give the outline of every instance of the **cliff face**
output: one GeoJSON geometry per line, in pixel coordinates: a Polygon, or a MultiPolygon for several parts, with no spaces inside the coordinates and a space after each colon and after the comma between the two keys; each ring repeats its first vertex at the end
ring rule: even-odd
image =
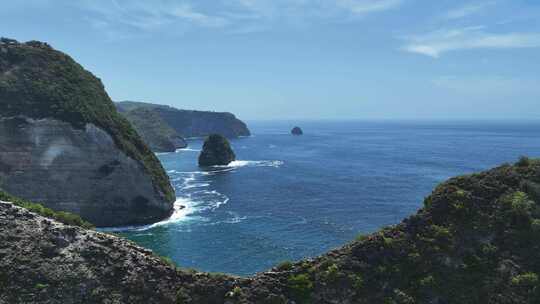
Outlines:
{"type": "Polygon", "coordinates": [[[0,204],[0,302],[11,303],[25,302],[48,303],[100,303],[106,300],[116,303],[261,303],[265,304],[294,303],[346,304],[351,303],[540,303],[540,162],[524,159],[514,166],[506,165],[486,172],[452,179],[440,185],[425,201],[425,207],[402,223],[362,237],[343,247],[311,260],[283,264],[268,272],[246,279],[222,275],[213,275],[175,269],[153,256],[150,252],[116,237],[59,224],[7,203],[0,204]]]}
{"type": "Polygon", "coordinates": [[[152,109],[172,128],[181,136],[185,138],[194,137],[204,137],[214,133],[222,135],[229,138],[235,138],[241,136],[249,136],[250,132],[245,123],[238,119],[232,113],[180,110],[167,106],[136,102],[121,102],[116,104],[121,112],[128,112],[140,108],[152,109]]]}
{"type": "Polygon", "coordinates": [[[163,218],[172,212],[172,206],[175,196],[167,176],[156,157],[144,143],[127,121],[119,115],[99,80],[63,53],[53,50],[49,45],[38,42],[19,43],[15,41],[2,39],[0,43],[0,187],[17,196],[37,201],[55,209],[76,213],[100,226],[111,226],[153,222],[163,218]]]}
{"type": "Polygon", "coordinates": [[[187,144],[183,138],[163,120],[157,112],[151,109],[145,108],[138,108],[122,113],[133,125],[142,138],[148,145],[153,152],[173,152],[179,149],[187,147],[187,144]]]}

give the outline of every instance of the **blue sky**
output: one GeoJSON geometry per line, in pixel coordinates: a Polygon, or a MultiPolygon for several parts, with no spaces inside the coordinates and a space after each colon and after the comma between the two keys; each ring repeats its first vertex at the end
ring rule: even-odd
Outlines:
{"type": "Polygon", "coordinates": [[[24,41],[35,39],[47,42],[70,55],[103,80],[109,94],[115,100],[139,100],[172,105],[181,108],[223,111],[230,111],[246,119],[540,119],[540,1],[534,0],[303,0],[22,0],[3,3],[0,13],[0,35],[24,41]]]}

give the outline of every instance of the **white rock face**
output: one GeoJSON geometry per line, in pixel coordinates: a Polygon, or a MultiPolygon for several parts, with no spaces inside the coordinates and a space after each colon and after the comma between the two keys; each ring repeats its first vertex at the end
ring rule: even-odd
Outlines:
{"type": "Polygon", "coordinates": [[[51,119],[34,120],[24,117],[0,118],[0,188],[12,194],[32,201],[39,202],[53,209],[76,213],[97,226],[114,226],[151,223],[162,219],[172,212],[172,206],[153,186],[151,178],[144,170],[142,165],[119,150],[109,134],[92,124],[88,124],[85,129],[75,129],[68,123],[51,119]]]}

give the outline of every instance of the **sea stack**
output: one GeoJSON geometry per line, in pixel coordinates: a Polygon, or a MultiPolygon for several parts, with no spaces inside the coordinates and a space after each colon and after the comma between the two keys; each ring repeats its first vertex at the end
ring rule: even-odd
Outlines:
{"type": "Polygon", "coordinates": [[[291,130],[291,134],[296,135],[303,135],[303,132],[301,128],[297,126],[295,127],[291,130]]]}
{"type": "Polygon", "coordinates": [[[159,161],[133,128],[130,123],[118,114],[101,81],[65,54],[54,49],[47,44],[35,41],[22,43],[9,39],[0,39],[0,188],[16,196],[41,203],[54,210],[75,213],[97,226],[118,226],[153,223],[167,217],[172,213],[175,194],[168,177],[159,161]]]}
{"type": "Polygon", "coordinates": [[[204,143],[203,148],[199,157],[198,161],[200,167],[217,166],[219,165],[224,166],[228,165],[236,159],[235,153],[232,149],[228,140],[224,136],[217,134],[213,134],[208,136],[204,143]]]}

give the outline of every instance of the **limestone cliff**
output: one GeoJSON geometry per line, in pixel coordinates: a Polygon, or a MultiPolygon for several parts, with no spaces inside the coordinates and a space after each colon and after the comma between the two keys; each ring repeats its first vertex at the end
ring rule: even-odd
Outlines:
{"type": "Polygon", "coordinates": [[[120,238],[58,223],[7,203],[0,203],[0,303],[227,303],[287,304],[418,303],[460,304],[465,303],[540,303],[540,162],[524,158],[515,165],[505,165],[489,171],[452,179],[440,185],[425,201],[425,207],[398,225],[361,237],[347,245],[311,260],[282,264],[268,272],[246,278],[176,269],[148,251],[120,238]]]}
{"type": "Polygon", "coordinates": [[[181,110],[172,107],[148,103],[124,101],[116,104],[121,113],[125,113],[142,108],[149,109],[159,114],[162,119],[181,136],[185,138],[196,137],[204,137],[216,133],[229,138],[235,138],[241,136],[249,136],[250,132],[245,123],[240,120],[230,113],[201,111],[181,110]]]}
{"type": "Polygon", "coordinates": [[[172,206],[175,196],[167,176],[156,157],[144,143],[128,122],[117,113],[100,80],[84,69],[68,56],[41,42],[20,43],[3,38],[0,42],[0,188],[20,197],[40,202],[51,208],[76,213],[99,226],[111,226],[154,222],[168,216],[172,211],[172,206]]]}
{"type": "Polygon", "coordinates": [[[137,108],[130,111],[123,112],[123,114],[133,125],[142,138],[148,145],[153,152],[173,152],[179,149],[188,147],[186,141],[173,129],[163,120],[157,112],[147,108],[137,108]]]}

